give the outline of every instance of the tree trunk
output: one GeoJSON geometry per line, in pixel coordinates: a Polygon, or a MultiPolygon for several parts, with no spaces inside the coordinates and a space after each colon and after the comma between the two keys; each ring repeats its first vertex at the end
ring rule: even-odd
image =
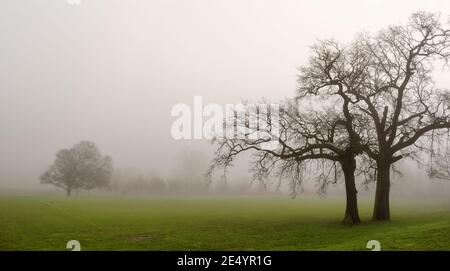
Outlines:
{"type": "Polygon", "coordinates": [[[375,221],[390,221],[390,207],[389,203],[390,183],[390,169],[391,163],[387,161],[377,161],[377,178],[375,199],[373,215],[372,219],[375,221]]]}
{"type": "Polygon", "coordinates": [[[343,221],[344,224],[349,224],[351,225],[360,223],[360,219],[358,210],[357,199],[357,191],[355,181],[355,175],[354,175],[356,167],[356,162],[353,156],[350,156],[340,163],[344,173],[345,180],[346,196],[346,208],[345,215],[343,221]]]}
{"type": "Polygon", "coordinates": [[[66,194],[69,198],[71,196],[72,188],[70,187],[69,186],[66,190],[66,194]]]}

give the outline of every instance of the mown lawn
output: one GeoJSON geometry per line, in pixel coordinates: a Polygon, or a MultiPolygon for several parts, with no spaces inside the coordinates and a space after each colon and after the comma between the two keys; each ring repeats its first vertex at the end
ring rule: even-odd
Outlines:
{"type": "Polygon", "coordinates": [[[340,224],[344,208],[344,201],[335,199],[291,199],[287,197],[140,197],[100,197],[88,196],[67,198],[54,196],[0,196],[0,250],[65,250],[66,242],[73,239],[80,241],[83,250],[364,250],[368,240],[376,239],[381,242],[382,250],[450,250],[450,206],[446,204],[436,204],[406,201],[393,201],[392,206],[393,221],[386,223],[370,223],[371,201],[362,201],[360,209],[364,223],[356,226],[347,226],[340,224]]]}

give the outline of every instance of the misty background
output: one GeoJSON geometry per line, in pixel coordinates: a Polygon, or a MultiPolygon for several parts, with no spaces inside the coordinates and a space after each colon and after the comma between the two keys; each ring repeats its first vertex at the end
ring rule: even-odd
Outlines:
{"type": "MultiPolygon", "coordinates": [[[[183,103],[193,106],[193,96],[202,96],[204,103],[224,104],[264,98],[275,101],[293,96],[296,88],[297,68],[307,61],[310,46],[318,39],[332,38],[342,41],[350,41],[358,32],[376,31],[390,24],[402,24],[414,10],[440,11],[444,17],[450,15],[450,2],[445,0],[412,1],[356,0],[327,1],[201,0],[180,1],[166,0],[81,0],[80,5],[69,5],[66,0],[1,0],[0,8],[0,192],[13,189],[50,190],[57,189],[39,183],[39,175],[53,162],[55,154],[60,148],[68,148],[82,139],[95,142],[103,153],[113,157],[116,172],[113,180],[114,184],[141,178],[182,179],[190,169],[196,177],[215,149],[205,140],[173,140],[169,129],[176,118],[169,115],[173,105],[183,103]]],[[[449,197],[450,183],[426,178],[425,168],[420,168],[414,163],[403,163],[401,168],[405,176],[394,179],[393,194],[449,197]],[[395,189],[400,185],[406,189],[395,189]]],[[[248,184],[251,177],[245,159],[239,159],[228,179],[240,190],[248,184]]],[[[450,87],[449,69],[438,71],[438,85],[450,87]]],[[[309,191],[316,191],[312,182],[309,191]]]]}

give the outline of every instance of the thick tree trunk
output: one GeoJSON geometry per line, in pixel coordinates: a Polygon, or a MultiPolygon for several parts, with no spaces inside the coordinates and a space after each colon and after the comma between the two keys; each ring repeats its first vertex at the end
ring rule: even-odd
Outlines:
{"type": "Polygon", "coordinates": [[[70,187],[69,186],[66,190],[66,194],[69,198],[71,196],[72,188],[70,187]]]}
{"type": "Polygon", "coordinates": [[[391,163],[387,161],[377,161],[377,171],[376,190],[374,208],[372,220],[377,221],[390,221],[390,207],[389,203],[390,183],[390,169],[391,163]]]}
{"type": "Polygon", "coordinates": [[[355,181],[355,175],[354,175],[356,167],[356,162],[353,156],[349,156],[349,157],[340,163],[342,167],[344,172],[346,193],[346,206],[345,215],[343,221],[344,224],[351,224],[351,225],[360,223],[360,219],[358,210],[357,199],[357,191],[355,181]]]}

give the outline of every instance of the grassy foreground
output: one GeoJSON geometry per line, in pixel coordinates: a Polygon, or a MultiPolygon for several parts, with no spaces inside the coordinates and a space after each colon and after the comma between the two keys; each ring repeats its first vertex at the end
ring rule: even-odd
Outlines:
{"type": "Polygon", "coordinates": [[[371,202],[362,202],[360,210],[364,223],[353,227],[340,224],[344,208],[344,201],[334,199],[291,199],[287,197],[218,197],[189,197],[181,198],[159,197],[150,198],[112,197],[77,197],[69,198],[52,196],[48,197],[0,196],[0,250],[65,250],[66,242],[73,239],[80,241],[82,250],[364,250],[368,240],[375,239],[381,241],[382,250],[450,250],[450,206],[446,204],[421,204],[417,202],[393,201],[392,206],[393,221],[388,223],[370,223],[371,202]]]}

